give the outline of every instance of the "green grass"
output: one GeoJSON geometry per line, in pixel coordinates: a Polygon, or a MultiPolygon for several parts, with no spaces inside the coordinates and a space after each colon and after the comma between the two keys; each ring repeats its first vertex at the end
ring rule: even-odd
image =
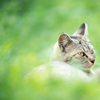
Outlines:
{"type": "Polygon", "coordinates": [[[100,14],[100,5],[98,0],[82,0],[84,1],[76,0],[63,0],[59,1],[55,0],[32,0],[34,1],[28,0],[9,0],[9,2],[6,0],[1,0],[0,3],[0,100],[100,100],[100,89],[99,82],[89,82],[91,83],[77,82],[73,83],[65,82],[61,79],[57,80],[53,79],[53,77],[49,77],[48,79],[40,79],[40,77],[34,78],[30,78],[28,82],[25,81],[25,76],[35,67],[41,64],[43,64],[49,62],[50,56],[51,55],[54,43],[57,41],[58,37],[61,33],[61,32],[65,32],[69,34],[73,34],[82,23],[84,22],[88,24],[89,35],[88,36],[91,41],[91,42],[95,48],[96,54],[96,62],[94,66],[94,69],[100,66],[100,52],[100,48],[99,43],[100,39],[100,27],[99,29],[100,23],[99,24],[100,14]]]}

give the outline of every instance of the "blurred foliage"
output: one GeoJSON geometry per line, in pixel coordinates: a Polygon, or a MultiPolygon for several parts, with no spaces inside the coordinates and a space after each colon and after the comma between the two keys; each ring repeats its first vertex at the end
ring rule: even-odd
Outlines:
{"type": "Polygon", "coordinates": [[[25,81],[25,77],[32,69],[38,65],[43,64],[49,61],[50,55],[51,55],[53,46],[61,32],[66,32],[70,34],[74,33],[80,25],[84,22],[88,24],[89,36],[88,36],[95,48],[96,54],[96,63],[94,69],[100,66],[100,48],[99,43],[100,39],[100,27],[99,29],[100,24],[99,20],[100,16],[100,5],[98,0],[82,0],[84,1],[76,0],[62,0],[60,1],[54,0],[10,0],[0,0],[0,100],[100,100],[100,89],[99,82],[88,82],[90,83],[80,82],[81,81],[70,83],[71,82],[66,82],[60,79],[58,80],[52,79],[54,78],[50,76],[49,78],[43,80],[38,76],[35,78],[30,78],[28,82],[25,81]]]}

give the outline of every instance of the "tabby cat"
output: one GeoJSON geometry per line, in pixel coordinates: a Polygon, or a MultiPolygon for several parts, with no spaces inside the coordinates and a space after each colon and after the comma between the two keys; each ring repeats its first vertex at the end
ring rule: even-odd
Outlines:
{"type": "Polygon", "coordinates": [[[79,28],[73,35],[69,36],[68,34],[62,33],[59,38],[57,42],[54,47],[53,58],[55,60],[57,60],[71,64],[74,63],[74,64],[78,63],[82,64],[78,67],[81,68],[83,70],[90,72],[92,72],[91,67],[94,65],[95,61],[95,56],[94,47],[89,43],[89,39],[87,37],[88,33],[87,28],[87,24],[83,23],[79,28]]]}
{"type": "Polygon", "coordinates": [[[87,26],[84,22],[79,28],[73,35],[69,36],[68,34],[64,33],[62,33],[59,37],[57,42],[54,47],[52,59],[54,60],[52,62],[44,65],[41,65],[35,68],[34,71],[35,72],[40,72],[38,73],[42,72],[43,74],[46,73],[46,78],[48,75],[48,67],[50,70],[51,75],[53,75],[53,77],[57,77],[61,76],[59,77],[66,79],[71,79],[75,78],[74,79],[78,78],[85,79],[91,79],[91,77],[85,72],[93,73],[92,68],[93,64],[94,66],[95,60],[95,55],[94,48],[90,43],[88,38],[87,37],[88,33],[87,28],[87,26]]]}

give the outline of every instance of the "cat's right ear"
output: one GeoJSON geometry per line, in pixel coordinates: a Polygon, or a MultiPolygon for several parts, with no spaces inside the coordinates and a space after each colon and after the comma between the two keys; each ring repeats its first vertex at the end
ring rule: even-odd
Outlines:
{"type": "Polygon", "coordinates": [[[72,41],[70,37],[71,36],[66,35],[68,34],[63,33],[59,36],[58,43],[58,44],[62,51],[64,51],[66,44],[68,46],[71,42],[72,44],[72,41]]]}
{"type": "Polygon", "coordinates": [[[74,34],[76,36],[87,36],[88,35],[87,24],[83,23],[79,28],[74,34]]]}

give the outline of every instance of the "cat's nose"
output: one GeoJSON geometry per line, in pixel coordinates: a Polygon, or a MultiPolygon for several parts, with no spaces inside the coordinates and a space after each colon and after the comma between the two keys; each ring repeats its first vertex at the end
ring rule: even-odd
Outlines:
{"type": "Polygon", "coordinates": [[[96,60],[91,60],[91,63],[94,63],[95,61],[96,60]]]}

